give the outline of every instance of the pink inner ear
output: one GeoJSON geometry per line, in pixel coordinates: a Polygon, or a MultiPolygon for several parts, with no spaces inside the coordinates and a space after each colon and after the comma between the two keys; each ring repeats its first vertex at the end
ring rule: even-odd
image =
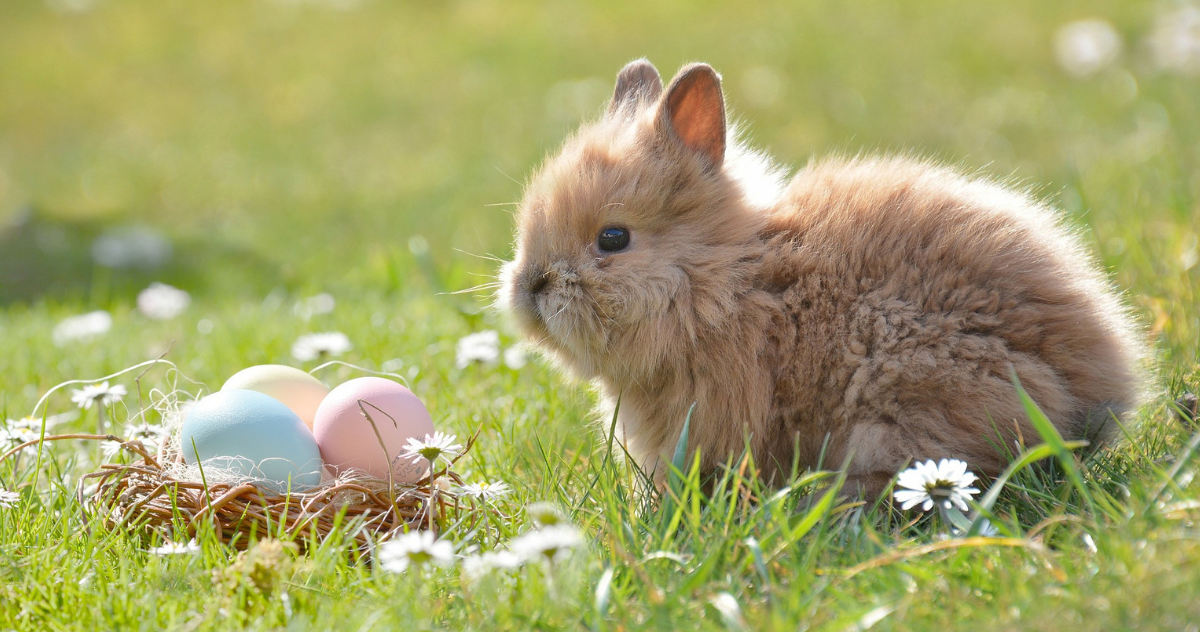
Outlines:
{"type": "Polygon", "coordinates": [[[668,96],[667,105],[672,127],[684,145],[708,158],[713,166],[721,166],[725,151],[725,116],[723,100],[718,79],[711,69],[696,69],[679,79],[668,96]]]}

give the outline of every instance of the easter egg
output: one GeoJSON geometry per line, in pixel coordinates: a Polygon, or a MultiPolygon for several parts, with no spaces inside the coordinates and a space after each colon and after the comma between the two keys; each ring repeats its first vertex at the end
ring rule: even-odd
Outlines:
{"type": "Polygon", "coordinates": [[[182,428],[180,440],[186,464],[195,464],[198,456],[202,468],[212,468],[212,478],[220,478],[220,471],[227,471],[241,477],[264,479],[268,486],[279,492],[302,489],[320,484],[322,465],[319,450],[313,435],[296,414],[278,400],[259,392],[242,389],[230,389],[217,392],[202,399],[188,409],[182,428]]]}
{"type": "Polygon", "coordinates": [[[258,365],[241,370],[226,381],[221,390],[242,389],[255,391],[271,396],[285,405],[299,416],[302,421],[311,429],[316,410],[322,400],[329,392],[329,388],[309,374],[299,369],[283,365],[258,365]]]}
{"type": "Polygon", "coordinates": [[[338,474],[351,470],[358,470],[376,478],[387,479],[390,467],[396,482],[415,482],[425,475],[428,465],[397,457],[410,437],[422,438],[434,432],[432,420],[424,405],[409,389],[394,381],[377,377],[364,377],[348,381],[334,388],[319,405],[314,422],[313,431],[323,459],[338,474]]]}

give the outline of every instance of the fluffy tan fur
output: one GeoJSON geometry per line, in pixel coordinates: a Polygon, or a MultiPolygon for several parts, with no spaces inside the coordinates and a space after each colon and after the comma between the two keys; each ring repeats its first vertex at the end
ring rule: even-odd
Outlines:
{"type": "Polygon", "coordinates": [[[516,257],[502,269],[502,298],[525,334],[570,372],[596,382],[609,406],[620,396],[619,436],[645,469],[661,477],[690,405],[697,403],[689,440],[710,472],[743,451],[747,439],[764,476],[779,483],[795,467],[837,466],[852,453],[851,484],[874,495],[912,459],[954,457],[991,476],[1002,469],[1015,439],[1037,442],[1009,379],[1012,370],[1066,438],[1104,439],[1110,435],[1113,421],[1134,407],[1139,390],[1135,326],[1100,271],[1054,211],[1026,194],[921,161],[902,158],[827,159],[805,166],[784,188],[769,162],[741,145],[726,127],[718,76],[707,65],[686,66],[665,91],[652,65],[642,60],[626,66],[605,117],[580,129],[529,183],[519,212],[516,257]],[[632,241],[623,251],[605,252],[597,246],[597,233],[612,226],[628,230],[632,241]]]}

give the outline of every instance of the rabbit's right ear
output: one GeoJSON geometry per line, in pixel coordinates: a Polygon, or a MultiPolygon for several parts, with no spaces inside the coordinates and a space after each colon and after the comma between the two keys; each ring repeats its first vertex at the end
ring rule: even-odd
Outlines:
{"type": "Polygon", "coordinates": [[[655,67],[645,57],[629,63],[619,72],[614,93],[607,112],[610,116],[620,110],[623,105],[629,102],[634,102],[640,99],[646,102],[656,101],[662,92],[663,86],[661,78],[655,67]]]}

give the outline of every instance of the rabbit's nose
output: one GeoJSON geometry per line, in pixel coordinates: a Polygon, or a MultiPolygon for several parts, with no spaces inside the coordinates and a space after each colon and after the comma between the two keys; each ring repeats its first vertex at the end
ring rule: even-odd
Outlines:
{"type": "Polygon", "coordinates": [[[550,272],[546,270],[532,272],[528,277],[526,286],[529,292],[535,295],[541,292],[548,284],[550,280],[550,272]]]}

